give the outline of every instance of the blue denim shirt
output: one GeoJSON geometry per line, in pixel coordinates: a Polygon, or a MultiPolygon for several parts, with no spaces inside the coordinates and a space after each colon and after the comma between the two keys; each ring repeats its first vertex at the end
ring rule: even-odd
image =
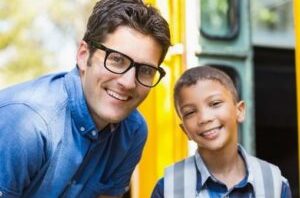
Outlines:
{"type": "MultiPolygon", "coordinates": [[[[198,193],[200,192],[203,187],[207,187],[209,193],[209,197],[214,198],[230,197],[231,198],[244,198],[255,197],[254,194],[253,181],[249,179],[248,175],[253,173],[249,173],[248,164],[246,155],[248,155],[244,149],[239,145],[239,153],[245,162],[247,174],[245,178],[237,184],[230,189],[228,189],[224,183],[220,181],[211,174],[207,168],[200,155],[196,153],[195,157],[197,165],[197,180],[196,189],[198,193]]],[[[151,198],[164,198],[164,180],[162,177],[157,183],[152,193],[151,198]]],[[[281,198],[291,198],[291,191],[288,183],[286,179],[282,183],[281,198]]]]}
{"type": "Polygon", "coordinates": [[[98,132],[89,112],[84,96],[77,67],[72,72],[45,76],[36,80],[17,85],[0,91],[0,196],[5,197],[50,197],[84,197],[91,198],[102,194],[114,196],[123,194],[127,190],[132,172],[140,159],[147,135],[146,123],[136,109],[124,120],[117,124],[108,126],[103,130],[98,132]]]}

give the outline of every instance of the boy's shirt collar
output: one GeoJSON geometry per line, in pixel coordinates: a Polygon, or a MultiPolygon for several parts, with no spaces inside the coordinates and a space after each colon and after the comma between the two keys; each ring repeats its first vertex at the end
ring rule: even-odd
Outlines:
{"type": "MultiPolygon", "coordinates": [[[[203,160],[202,159],[202,158],[198,152],[197,150],[195,156],[196,167],[198,171],[200,174],[201,181],[200,184],[200,190],[203,187],[206,182],[210,177],[213,178],[214,178],[207,168],[203,160]]],[[[198,180],[197,183],[198,184],[199,184],[198,180]]]]}
{"type": "MultiPolygon", "coordinates": [[[[202,158],[198,152],[196,150],[195,156],[196,168],[198,173],[197,175],[197,179],[201,179],[197,181],[197,190],[201,190],[205,185],[208,180],[209,179],[210,179],[215,182],[219,182],[220,183],[209,171],[202,158]]],[[[241,145],[238,145],[238,152],[244,161],[246,166],[246,177],[242,180],[246,180],[245,184],[250,183],[254,188],[254,182],[253,173],[249,172],[249,165],[248,154],[241,145]]]]}
{"type": "Polygon", "coordinates": [[[238,147],[239,154],[240,154],[245,163],[246,167],[246,173],[247,179],[247,183],[250,183],[254,189],[254,178],[253,173],[249,167],[250,167],[249,164],[249,159],[250,161],[249,156],[250,156],[243,147],[239,144],[238,147]]]}

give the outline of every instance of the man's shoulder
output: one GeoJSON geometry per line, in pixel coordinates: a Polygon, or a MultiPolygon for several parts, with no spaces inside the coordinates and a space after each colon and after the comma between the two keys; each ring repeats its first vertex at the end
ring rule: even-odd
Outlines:
{"type": "Polygon", "coordinates": [[[146,122],[144,118],[140,112],[136,109],[135,109],[128,115],[129,116],[122,121],[130,124],[131,126],[131,123],[133,127],[136,126],[140,127],[142,126],[146,126],[146,122]]]}
{"type": "Polygon", "coordinates": [[[42,76],[36,79],[20,83],[6,88],[2,90],[0,90],[0,102],[2,103],[6,101],[19,102],[38,100],[48,100],[46,99],[50,97],[46,97],[44,96],[58,95],[58,92],[62,85],[62,80],[65,73],[59,73],[55,74],[50,74],[42,76]]]}
{"type": "Polygon", "coordinates": [[[136,109],[130,113],[126,118],[119,123],[120,127],[119,129],[129,134],[131,136],[129,137],[134,137],[139,138],[137,137],[144,139],[147,137],[147,133],[148,131],[146,122],[140,112],[139,113],[136,109]]]}
{"type": "Polygon", "coordinates": [[[22,117],[34,114],[38,115],[43,119],[48,120],[47,118],[55,117],[59,109],[61,109],[66,106],[67,94],[64,88],[63,81],[62,73],[58,74],[54,74],[43,76],[34,80],[29,81],[12,86],[0,91],[0,108],[2,112],[15,111],[18,117],[22,117]]]}
{"type": "Polygon", "coordinates": [[[39,103],[43,104],[48,102],[48,105],[52,104],[56,98],[63,97],[64,93],[63,80],[63,75],[66,73],[60,73],[56,74],[51,74],[39,77],[39,78],[29,81],[17,84],[7,88],[0,90],[0,106],[6,104],[21,103],[25,103],[29,105],[33,105],[34,104],[39,103]]]}

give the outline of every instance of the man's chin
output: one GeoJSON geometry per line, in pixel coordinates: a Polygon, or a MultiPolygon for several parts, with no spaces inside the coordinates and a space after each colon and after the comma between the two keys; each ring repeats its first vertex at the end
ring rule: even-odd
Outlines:
{"type": "Polygon", "coordinates": [[[121,122],[123,120],[127,117],[128,117],[129,113],[127,114],[117,114],[119,115],[113,114],[115,115],[110,115],[106,116],[106,121],[109,123],[111,123],[115,124],[121,122]]]}

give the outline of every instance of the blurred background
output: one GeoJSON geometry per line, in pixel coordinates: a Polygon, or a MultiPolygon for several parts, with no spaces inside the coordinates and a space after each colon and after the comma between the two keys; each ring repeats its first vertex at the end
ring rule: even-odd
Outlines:
{"type": "MultiPolygon", "coordinates": [[[[149,135],[142,159],[134,174],[130,190],[125,196],[134,198],[149,197],[156,182],[162,175],[165,167],[195,152],[195,145],[189,142],[178,127],[179,121],[174,111],[172,94],[175,81],[186,68],[198,65],[209,64],[224,70],[232,77],[242,98],[247,102],[247,119],[240,129],[240,143],[245,147],[247,151],[280,167],[284,176],[289,180],[294,197],[299,197],[299,158],[298,127],[297,94],[296,84],[300,82],[300,78],[296,61],[300,60],[299,55],[300,21],[294,13],[300,12],[298,1],[285,0],[155,0],[145,0],[150,4],[155,5],[170,24],[173,45],[167,55],[166,59],[162,65],[167,70],[167,75],[157,87],[151,91],[149,96],[139,109],[148,121],[149,135]],[[298,55],[294,56],[296,48],[298,55]],[[296,44],[295,34],[298,40],[296,44]]],[[[0,88],[4,88],[13,84],[35,78],[43,74],[71,70],[75,65],[77,45],[83,36],[88,17],[96,0],[1,0],[0,5],[0,88]]]]}

